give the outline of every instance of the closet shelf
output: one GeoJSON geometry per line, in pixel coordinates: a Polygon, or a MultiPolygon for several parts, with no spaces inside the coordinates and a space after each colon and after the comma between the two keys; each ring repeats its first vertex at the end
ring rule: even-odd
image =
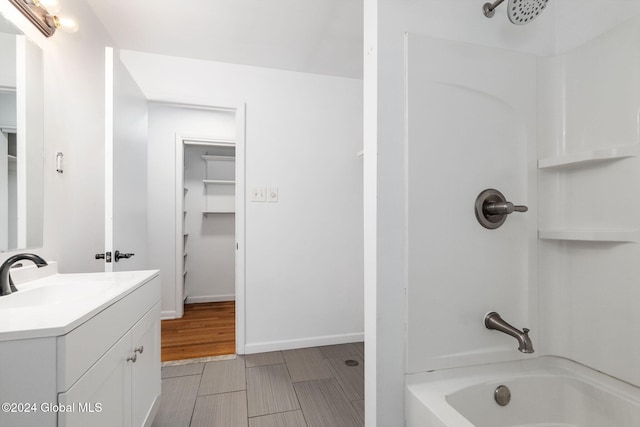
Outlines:
{"type": "Polygon", "coordinates": [[[640,155],[640,144],[629,145],[607,148],[602,148],[554,157],[550,157],[538,160],[538,169],[554,168],[597,162],[609,160],[620,159],[632,157],[636,157],[640,155]]]}
{"type": "Polygon", "coordinates": [[[187,145],[207,146],[214,147],[231,147],[235,148],[235,140],[217,139],[195,138],[190,138],[188,139],[184,139],[184,144],[187,145]]]}
{"type": "Polygon", "coordinates": [[[235,180],[212,180],[206,179],[202,182],[206,185],[235,185],[235,180]]]}
{"type": "Polygon", "coordinates": [[[216,155],[206,154],[201,156],[203,160],[208,161],[235,161],[235,156],[216,155]]]}
{"type": "Polygon", "coordinates": [[[212,214],[225,214],[229,213],[233,214],[235,213],[235,209],[231,210],[214,210],[202,211],[203,215],[212,214]]]}
{"type": "Polygon", "coordinates": [[[640,241],[640,230],[634,229],[548,229],[546,230],[539,230],[538,235],[540,239],[547,240],[581,241],[604,242],[636,243],[640,241]]]}

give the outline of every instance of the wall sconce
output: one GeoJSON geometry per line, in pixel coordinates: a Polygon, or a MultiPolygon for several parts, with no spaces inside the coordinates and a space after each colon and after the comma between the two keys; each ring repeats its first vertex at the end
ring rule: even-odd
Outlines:
{"type": "Polygon", "coordinates": [[[59,0],[9,0],[15,7],[47,37],[51,37],[55,32],[57,28],[70,33],[78,32],[79,26],[76,20],[70,17],[57,16],[61,8],[59,0]]]}

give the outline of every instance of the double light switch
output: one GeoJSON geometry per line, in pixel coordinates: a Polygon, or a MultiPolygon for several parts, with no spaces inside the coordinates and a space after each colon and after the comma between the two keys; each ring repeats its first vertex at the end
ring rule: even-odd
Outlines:
{"type": "Polygon", "coordinates": [[[278,202],[278,187],[254,187],[252,190],[251,202],[278,202]]]}

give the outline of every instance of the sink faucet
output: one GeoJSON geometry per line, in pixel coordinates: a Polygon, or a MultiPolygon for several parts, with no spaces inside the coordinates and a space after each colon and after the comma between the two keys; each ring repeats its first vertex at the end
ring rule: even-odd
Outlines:
{"type": "Polygon", "coordinates": [[[46,261],[39,256],[34,254],[25,253],[15,255],[7,259],[0,267],[0,296],[5,296],[17,291],[17,290],[9,273],[10,268],[17,262],[23,260],[30,260],[39,268],[48,265],[46,261]]]}
{"type": "Polygon", "coordinates": [[[528,335],[529,329],[525,328],[521,331],[517,329],[502,319],[500,315],[496,312],[490,312],[485,317],[484,322],[486,329],[494,329],[514,337],[518,340],[519,345],[518,350],[524,353],[533,353],[534,351],[530,337],[528,335]]]}

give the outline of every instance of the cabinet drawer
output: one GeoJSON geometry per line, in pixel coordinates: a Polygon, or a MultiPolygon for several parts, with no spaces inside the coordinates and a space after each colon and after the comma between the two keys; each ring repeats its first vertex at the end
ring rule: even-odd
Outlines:
{"type": "Polygon", "coordinates": [[[65,335],[57,338],[57,358],[58,362],[57,371],[57,392],[65,392],[140,319],[149,310],[160,300],[160,278],[156,276],[130,294],[105,309],[87,322],[65,335]]]}

